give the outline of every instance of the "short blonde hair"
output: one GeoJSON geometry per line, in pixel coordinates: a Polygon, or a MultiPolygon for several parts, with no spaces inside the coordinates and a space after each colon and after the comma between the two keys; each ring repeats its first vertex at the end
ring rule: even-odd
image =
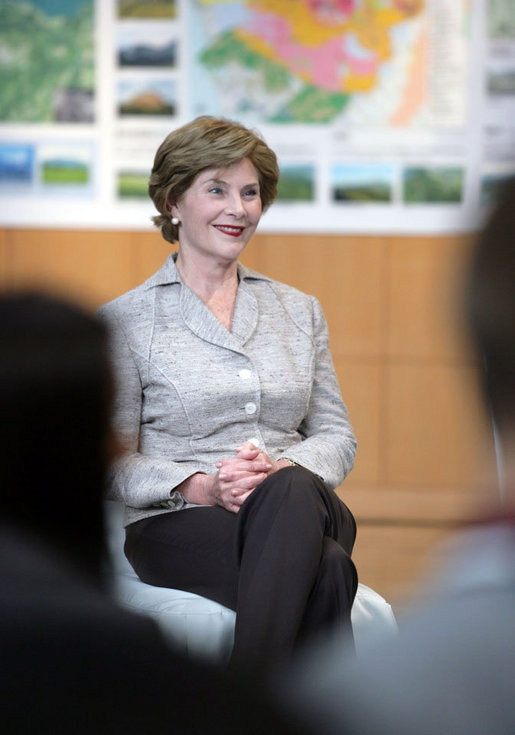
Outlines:
{"type": "Polygon", "coordinates": [[[276,197],[279,171],[276,155],[268,146],[259,134],[230,119],[201,116],[189,123],[171,132],[160,145],[156,153],[149,181],[149,194],[156,208],[160,214],[152,218],[155,225],[161,229],[161,234],[165,240],[172,243],[178,240],[178,226],[171,223],[169,205],[178,201],[201,171],[210,168],[225,168],[246,158],[250,160],[259,173],[260,193],[263,211],[269,207],[276,197]]]}

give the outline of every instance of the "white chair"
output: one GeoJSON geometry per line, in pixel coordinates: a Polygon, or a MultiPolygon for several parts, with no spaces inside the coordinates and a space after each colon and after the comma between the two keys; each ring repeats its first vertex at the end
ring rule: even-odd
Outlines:
{"type": "MultiPolygon", "coordinates": [[[[153,586],[145,583],[139,579],[124,555],[123,508],[120,502],[106,501],[106,524],[108,536],[108,544],[113,570],[113,585],[115,597],[121,605],[135,612],[149,615],[157,621],[167,638],[172,641],[175,647],[187,654],[218,662],[226,662],[229,658],[233,643],[235,612],[218,603],[195,594],[179,590],[153,586]]],[[[392,607],[376,592],[360,583],[352,610],[352,624],[357,653],[370,636],[390,636],[398,631],[392,607]]]]}

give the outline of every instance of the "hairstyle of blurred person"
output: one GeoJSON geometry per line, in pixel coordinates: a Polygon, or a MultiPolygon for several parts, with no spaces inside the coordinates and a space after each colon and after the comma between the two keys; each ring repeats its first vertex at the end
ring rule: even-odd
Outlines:
{"type": "Polygon", "coordinates": [[[515,507],[515,177],[506,186],[504,191],[472,253],[465,296],[465,313],[472,344],[476,352],[478,360],[483,361],[485,368],[481,374],[485,408],[491,415],[499,435],[502,455],[502,483],[506,484],[504,496],[501,500],[505,513],[515,507]]]}
{"type": "Polygon", "coordinates": [[[110,376],[107,360],[107,340],[105,328],[75,306],[35,294],[25,294],[14,296],[3,296],[0,301],[0,403],[2,419],[0,423],[0,479],[2,491],[1,519],[24,528],[66,554],[69,559],[93,576],[99,576],[103,559],[104,539],[101,499],[103,495],[108,457],[109,438],[110,376]]]}
{"type": "Polygon", "coordinates": [[[255,689],[208,667],[183,658],[169,648],[152,620],[120,609],[101,588],[104,552],[102,499],[111,441],[109,424],[111,381],[108,367],[106,329],[81,309],[52,297],[35,294],[0,295],[0,472],[2,499],[0,506],[0,698],[2,733],[17,734],[51,732],[73,734],[110,733],[243,733],[293,732],[255,689]]]}
{"type": "Polygon", "coordinates": [[[482,513],[444,545],[445,564],[419,589],[420,597],[400,626],[399,638],[376,645],[355,663],[347,665],[340,646],[314,651],[285,687],[296,711],[300,709],[306,722],[316,725],[318,734],[347,732],[359,735],[510,735],[515,732],[515,279],[515,181],[507,186],[475,244],[467,273],[464,303],[466,322],[479,363],[486,366],[481,378],[487,414],[493,418],[502,448],[503,493],[494,482],[484,493],[482,513]]]}

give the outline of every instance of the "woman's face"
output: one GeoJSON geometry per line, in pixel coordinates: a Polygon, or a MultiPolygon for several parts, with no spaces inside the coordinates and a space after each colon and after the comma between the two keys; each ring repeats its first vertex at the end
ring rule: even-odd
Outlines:
{"type": "Polygon", "coordinates": [[[213,257],[218,260],[233,261],[238,258],[256,229],[262,212],[258,171],[249,159],[242,160],[224,169],[207,169],[200,172],[189,188],[175,205],[171,206],[171,214],[179,219],[179,244],[182,252],[189,251],[205,257],[213,257]]]}

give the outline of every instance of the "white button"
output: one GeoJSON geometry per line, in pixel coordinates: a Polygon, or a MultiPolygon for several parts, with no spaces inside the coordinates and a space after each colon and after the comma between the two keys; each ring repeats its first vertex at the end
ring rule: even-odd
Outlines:
{"type": "Polygon", "coordinates": [[[250,402],[246,404],[245,409],[246,413],[250,415],[254,414],[256,412],[257,408],[255,403],[251,402],[250,402]]]}
{"type": "Polygon", "coordinates": [[[247,441],[251,443],[257,448],[259,448],[260,444],[259,439],[256,437],[250,437],[247,441]]]}
{"type": "Polygon", "coordinates": [[[242,380],[249,380],[251,377],[251,371],[248,369],[242,369],[239,371],[239,375],[242,380]]]}

